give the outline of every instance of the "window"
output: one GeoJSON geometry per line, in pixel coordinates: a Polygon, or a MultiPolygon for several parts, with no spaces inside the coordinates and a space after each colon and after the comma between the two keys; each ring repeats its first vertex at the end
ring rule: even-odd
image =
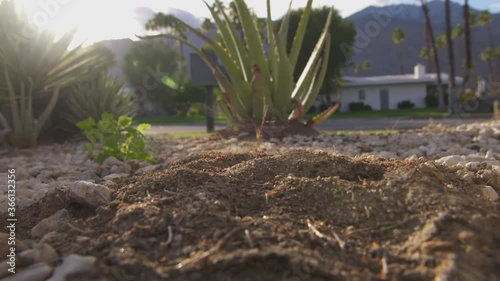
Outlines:
{"type": "Polygon", "coordinates": [[[360,101],[364,101],[366,97],[365,92],[365,90],[363,89],[361,90],[359,90],[358,93],[358,98],[360,101]]]}

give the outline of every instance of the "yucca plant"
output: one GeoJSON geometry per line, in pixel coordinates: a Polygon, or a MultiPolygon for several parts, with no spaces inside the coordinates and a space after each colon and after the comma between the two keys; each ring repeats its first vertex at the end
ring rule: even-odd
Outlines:
{"type": "Polygon", "coordinates": [[[76,84],[71,87],[71,92],[66,102],[69,110],[67,120],[73,124],[91,117],[95,120],[99,120],[104,113],[109,113],[115,116],[126,116],[131,117],[135,114],[134,101],[131,93],[125,91],[124,85],[109,77],[100,75],[87,81],[76,84]]]}
{"type": "Polygon", "coordinates": [[[69,50],[69,46],[73,38],[73,34],[69,33],[56,40],[55,34],[45,30],[34,30],[27,36],[23,32],[28,26],[29,22],[27,17],[16,12],[13,1],[6,0],[0,3],[0,37],[7,40],[0,40],[0,99],[3,104],[9,103],[5,110],[11,114],[8,139],[12,145],[19,148],[28,148],[37,146],[37,139],[57,103],[60,93],[60,89],[85,78],[91,74],[92,70],[98,69],[105,64],[105,60],[96,53],[82,51],[80,47],[69,50]],[[48,101],[43,105],[39,104],[41,100],[48,101]]]}
{"type": "MultiPolygon", "coordinates": [[[[263,36],[256,17],[251,13],[243,0],[235,0],[238,17],[242,32],[238,31],[232,23],[230,16],[225,12],[220,1],[216,0],[214,8],[204,2],[210,11],[220,35],[220,40],[215,41],[196,29],[177,18],[173,17],[177,24],[192,32],[205,41],[221,62],[222,68],[212,60],[210,55],[184,38],[170,34],[162,34],[148,37],[164,36],[175,39],[190,47],[198,53],[211,68],[221,90],[223,99],[219,103],[223,112],[231,122],[244,128],[251,127],[256,130],[257,136],[261,130],[265,135],[268,125],[278,125],[285,128],[298,123],[316,99],[326,75],[330,45],[330,35],[328,31],[333,13],[332,7],[323,31],[309,60],[298,81],[294,81],[293,75],[297,62],[307,24],[312,7],[312,0],[308,1],[301,19],[289,54],[287,50],[287,40],[289,21],[289,12],[285,17],[279,29],[274,27],[272,22],[270,0],[267,0],[267,24],[263,36]],[[265,46],[269,49],[267,53],[265,46]]],[[[330,116],[339,106],[331,107],[308,122],[304,126],[313,127],[330,116]]]]}

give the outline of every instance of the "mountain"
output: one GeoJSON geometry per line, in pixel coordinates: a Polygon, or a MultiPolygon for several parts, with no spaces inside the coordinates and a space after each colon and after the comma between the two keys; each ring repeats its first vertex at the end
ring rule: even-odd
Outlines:
{"type": "MultiPolygon", "coordinates": [[[[414,5],[392,5],[383,7],[377,7],[371,6],[348,17],[348,19],[354,22],[358,32],[355,45],[355,51],[352,58],[352,65],[368,60],[371,64],[371,68],[356,74],[351,66],[343,74],[353,76],[390,75],[399,74],[399,58],[398,47],[392,42],[392,33],[395,27],[401,28],[406,36],[406,40],[402,43],[404,71],[406,73],[413,73],[413,67],[418,63],[426,64],[425,60],[419,57],[420,50],[425,46],[425,18],[420,6],[414,5]]],[[[473,62],[477,64],[479,73],[485,78],[488,73],[487,64],[480,59],[480,54],[488,45],[487,27],[473,27],[472,35],[473,62]]],[[[445,32],[445,10],[444,1],[437,0],[429,3],[430,16],[434,31],[436,37],[445,32]]],[[[456,75],[463,75],[463,70],[459,67],[464,59],[464,46],[463,39],[458,38],[454,40],[455,62],[456,75]]],[[[451,12],[452,26],[463,22],[463,7],[459,4],[451,1],[451,12]]],[[[493,15],[492,31],[495,44],[499,44],[500,30],[500,13],[493,15]]],[[[447,47],[439,51],[440,64],[443,72],[448,72],[447,47]]],[[[471,9],[478,16],[480,11],[471,9]]]]}

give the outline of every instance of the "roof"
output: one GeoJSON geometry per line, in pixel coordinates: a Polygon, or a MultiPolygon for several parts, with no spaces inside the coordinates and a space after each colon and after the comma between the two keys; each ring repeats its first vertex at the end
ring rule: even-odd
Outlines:
{"type": "MultiPolygon", "coordinates": [[[[378,76],[358,77],[344,76],[343,78],[344,82],[343,87],[371,86],[382,85],[389,85],[412,84],[424,84],[428,85],[437,84],[437,74],[433,73],[427,73],[416,79],[414,74],[394,75],[378,76]]],[[[441,79],[443,84],[448,84],[448,74],[442,72],[441,79]]],[[[463,78],[457,76],[455,80],[457,84],[461,84],[463,78]]]]}

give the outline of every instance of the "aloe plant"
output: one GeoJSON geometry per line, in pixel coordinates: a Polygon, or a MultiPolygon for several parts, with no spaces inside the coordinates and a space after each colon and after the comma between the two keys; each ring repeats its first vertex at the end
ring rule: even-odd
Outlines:
{"type": "Polygon", "coordinates": [[[56,40],[55,34],[46,30],[38,31],[33,29],[31,35],[25,38],[24,28],[29,24],[26,16],[17,13],[14,7],[13,1],[6,0],[0,3],[0,15],[6,15],[0,18],[0,37],[8,40],[0,40],[0,98],[2,105],[9,104],[5,109],[11,116],[10,120],[11,124],[7,124],[8,138],[13,146],[21,148],[33,147],[37,145],[37,139],[55,107],[60,95],[60,89],[88,77],[92,71],[105,66],[106,60],[94,52],[85,52],[79,47],[69,50],[69,46],[73,38],[73,34],[69,33],[56,40]],[[41,110],[34,110],[34,106],[41,107],[39,100],[49,100],[41,110]]]}
{"type": "MultiPolygon", "coordinates": [[[[332,7],[323,31],[298,81],[294,81],[293,75],[302,45],[307,24],[312,7],[312,0],[308,1],[301,19],[289,53],[287,51],[287,40],[289,21],[289,12],[285,17],[280,27],[275,29],[271,17],[271,1],[267,0],[267,19],[265,31],[263,36],[256,17],[252,14],[243,0],[234,0],[242,33],[235,28],[230,17],[224,10],[221,1],[215,0],[215,6],[211,6],[205,3],[211,14],[220,35],[220,40],[215,41],[193,27],[174,17],[176,24],[195,34],[206,42],[219,59],[224,70],[219,67],[204,50],[199,48],[184,38],[170,34],[162,34],[148,37],[164,36],[175,39],[190,47],[198,53],[211,68],[221,90],[222,94],[222,100],[218,102],[222,110],[231,122],[241,126],[247,126],[253,124],[258,134],[266,124],[288,124],[301,119],[314,102],[319,92],[326,74],[330,45],[330,35],[328,31],[333,13],[332,7]],[[268,46],[268,53],[264,45],[268,46]]],[[[304,125],[312,127],[324,120],[337,109],[338,106],[327,109],[328,110],[304,125]]]]}

